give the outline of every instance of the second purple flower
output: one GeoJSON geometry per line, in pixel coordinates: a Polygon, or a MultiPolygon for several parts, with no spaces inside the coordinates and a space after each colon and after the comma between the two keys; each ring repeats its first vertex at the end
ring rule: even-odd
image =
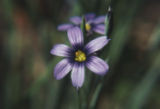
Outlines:
{"type": "MultiPolygon", "coordinates": [[[[105,17],[107,16],[101,16],[95,17],[95,14],[91,13],[92,14],[87,14],[83,17],[85,17],[85,23],[86,21],[85,28],[86,32],[87,30],[87,35],[90,35],[94,32],[104,35],[105,33],[105,26],[104,21],[105,23],[105,17]]],[[[80,27],[80,25],[82,22],[82,18],[78,16],[73,16],[75,17],[71,17],[70,20],[72,23],[73,24],[62,24],[58,26],[58,30],[63,31],[65,31],[76,26],[80,27]]]]}

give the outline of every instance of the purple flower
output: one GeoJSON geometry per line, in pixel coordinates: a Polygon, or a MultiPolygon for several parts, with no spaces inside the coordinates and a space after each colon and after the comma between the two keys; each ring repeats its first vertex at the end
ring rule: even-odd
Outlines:
{"type": "Polygon", "coordinates": [[[105,75],[107,72],[109,68],[108,64],[104,61],[98,57],[93,55],[95,52],[103,48],[109,41],[110,40],[105,37],[107,36],[102,36],[95,39],[91,41],[87,44],[84,47],[84,40],[82,32],[80,28],[78,27],[74,27],[76,28],[69,29],[67,32],[69,41],[70,41],[72,47],[68,47],[67,45],[62,44],[58,44],[53,47],[51,51],[51,54],[58,56],[66,57],[64,59],[57,64],[54,70],[54,75],[57,80],[59,80],[66,76],[71,70],[71,78],[73,86],[77,88],[77,89],[83,86],[85,75],[85,66],[90,70],[96,74],[101,75],[105,75]]]}
{"type": "MultiPolygon", "coordinates": [[[[94,32],[101,34],[103,34],[104,36],[105,32],[105,23],[104,25],[105,20],[105,16],[101,16],[95,17],[95,14],[91,13],[93,14],[86,14],[85,17],[86,25],[85,23],[85,28],[87,32],[88,35],[92,34],[94,32]]],[[[58,30],[63,31],[65,31],[76,26],[79,26],[80,27],[81,22],[82,24],[82,18],[78,16],[73,16],[75,17],[71,17],[70,20],[72,23],[73,24],[62,24],[58,26],[58,30]]]]}

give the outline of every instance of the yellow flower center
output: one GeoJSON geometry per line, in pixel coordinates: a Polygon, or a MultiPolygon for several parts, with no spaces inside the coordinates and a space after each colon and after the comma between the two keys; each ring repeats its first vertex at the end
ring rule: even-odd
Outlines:
{"type": "Polygon", "coordinates": [[[85,25],[86,30],[89,31],[91,29],[91,25],[87,23],[85,25]]]}
{"type": "Polygon", "coordinates": [[[86,60],[86,56],[85,53],[80,50],[79,50],[75,52],[75,61],[82,62],[86,60]]]}

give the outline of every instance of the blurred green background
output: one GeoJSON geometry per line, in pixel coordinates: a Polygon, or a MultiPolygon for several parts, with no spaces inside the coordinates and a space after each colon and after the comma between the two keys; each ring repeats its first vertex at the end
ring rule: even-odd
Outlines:
{"type": "Polygon", "coordinates": [[[65,78],[57,82],[53,76],[53,69],[60,59],[51,55],[50,51],[53,45],[57,43],[68,43],[66,32],[61,32],[57,31],[57,25],[68,22],[69,17],[76,15],[82,15],[86,13],[93,12],[99,15],[106,14],[109,5],[112,5],[113,15],[112,33],[107,36],[112,39],[103,54],[103,58],[106,59],[110,66],[110,70],[108,73],[103,79],[89,72],[86,72],[86,76],[85,83],[80,94],[81,102],[83,105],[83,109],[160,109],[160,86],[159,88],[160,80],[160,0],[0,0],[0,73],[0,109],[78,109],[78,99],[77,92],[71,83],[69,75],[65,78]]]}

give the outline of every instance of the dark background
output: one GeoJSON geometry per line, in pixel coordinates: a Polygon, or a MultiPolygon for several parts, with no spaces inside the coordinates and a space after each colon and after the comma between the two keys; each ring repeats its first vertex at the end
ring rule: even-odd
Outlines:
{"type": "MultiPolygon", "coordinates": [[[[77,93],[71,83],[69,76],[60,81],[55,80],[53,76],[53,69],[60,59],[51,55],[50,50],[55,43],[66,43],[67,36],[65,32],[61,32],[57,31],[57,26],[60,24],[69,22],[69,17],[77,15],[82,15],[86,13],[94,12],[98,15],[105,15],[107,12],[108,6],[111,5],[113,13],[112,33],[107,36],[112,39],[105,51],[105,57],[110,66],[110,70],[107,75],[103,79],[103,84],[99,92],[94,108],[99,109],[160,109],[160,86],[159,88],[160,80],[160,0],[78,0],[1,0],[0,3],[0,78],[0,109],[77,109],[78,103],[77,93]]],[[[87,108],[89,108],[92,98],[101,78],[91,74],[86,77],[84,88],[87,92],[82,94],[83,98],[83,102],[87,103],[87,108]]]]}

